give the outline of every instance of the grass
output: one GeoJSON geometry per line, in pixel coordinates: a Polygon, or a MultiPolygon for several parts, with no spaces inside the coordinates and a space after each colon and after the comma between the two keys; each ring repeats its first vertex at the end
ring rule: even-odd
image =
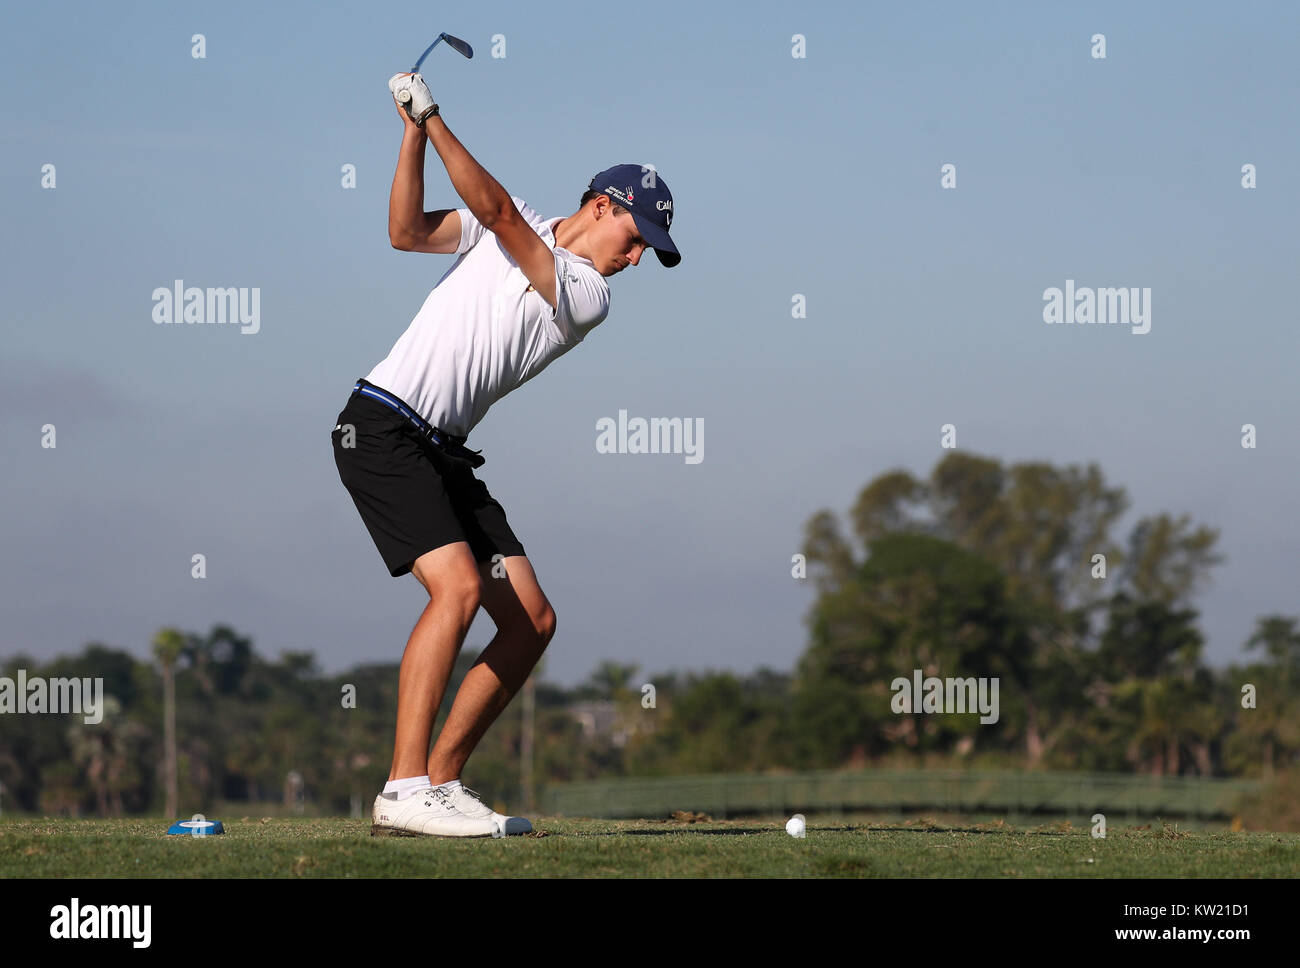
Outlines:
{"type": "Polygon", "coordinates": [[[799,840],[784,833],[784,820],[689,820],[602,820],[551,818],[536,820],[533,836],[478,840],[369,837],[369,820],[244,818],[226,820],[226,835],[204,838],[165,835],[167,823],[160,819],[88,820],[45,819],[0,821],[0,878],[202,877],[315,878],[422,877],[892,877],[1071,878],[1294,877],[1300,874],[1300,835],[1222,831],[1189,831],[1168,823],[1109,828],[1107,839],[1095,839],[1067,822],[1015,828],[998,819],[988,823],[810,818],[807,837],[799,840]]]}

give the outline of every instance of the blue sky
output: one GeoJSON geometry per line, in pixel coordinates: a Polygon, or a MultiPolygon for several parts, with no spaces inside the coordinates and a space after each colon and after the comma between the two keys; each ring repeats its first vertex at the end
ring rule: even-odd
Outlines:
{"type": "MultiPolygon", "coordinates": [[[[1225,562],[1198,601],[1212,663],[1233,660],[1261,614],[1295,614],[1297,431],[1295,264],[1297,8],[1288,4],[895,5],[666,3],[614,17],[607,7],[494,3],[427,9],[399,19],[345,4],[55,4],[6,8],[0,45],[5,325],[0,375],[2,655],[68,653],[95,639],[143,654],[156,628],[234,624],[268,654],[310,648],[328,669],[397,658],[423,603],[415,579],[390,579],[335,472],[328,435],[354,381],[388,353],[451,258],[392,251],[386,237],[387,196],[402,130],[385,83],[444,29],[474,44],[474,61],[437,49],[423,69],[451,130],[502,184],[547,217],[571,213],[592,174],[617,163],[653,163],[673,191],[681,266],[665,271],[652,256],[613,280],[611,314],[582,345],[493,409],[471,439],[489,460],[479,473],[507,510],[559,615],[546,675],[571,685],[606,658],[660,670],[790,668],[802,650],[811,589],[788,575],[807,518],[821,507],[845,512],[865,482],[897,466],[924,477],[940,458],[939,426],[954,422],[962,450],[1005,460],[1100,465],[1109,483],[1127,488],[1135,516],[1168,511],[1220,529],[1225,562]],[[1066,284],[1152,288],[1152,332],[1044,325],[1042,291],[1066,284]],[[155,325],[151,292],[178,279],[195,286],[260,288],[261,330],[155,325]],[[704,419],[705,457],[597,454],[595,421],[619,413],[704,419]],[[1258,450],[1239,447],[1241,424],[1258,426],[1258,450]],[[939,188],[942,164],[957,165],[957,189],[939,188]],[[207,555],[208,578],[189,577],[193,553],[207,555]],[[1107,59],[1090,57],[1090,36],[1106,34],[1107,59]],[[57,426],[57,449],[39,447],[43,424],[57,426]],[[1257,165],[1258,188],[1240,187],[1244,163],[1257,165]],[[808,318],[790,317],[794,293],[807,297],[808,318]],[[793,34],[806,35],[806,58],[790,57],[793,34]],[[57,188],[40,187],[44,164],[56,165],[57,188]],[[357,188],[339,185],[346,164],[357,166],[357,188]],[[191,57],[193,34],[205,35],[206,58],[191,57]]],[[[430,148],[425,207],[461,205],[430,148]]],[[[484,645],[492,627],[483,614],[466,641],[484,645]]]]}

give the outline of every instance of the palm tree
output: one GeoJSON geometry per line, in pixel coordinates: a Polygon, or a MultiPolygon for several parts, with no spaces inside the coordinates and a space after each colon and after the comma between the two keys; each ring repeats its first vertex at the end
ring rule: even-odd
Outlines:
{"type": "Polygon", "coordinates": [[[1278,615],[1270,615],[1258,619],[1256,630],[1244,646],[1246,650],[1262,649],[1279,672],[1289,681],[1291,676],[1300,666],[1300,632],[1296,631],[1297,618],[1278,615]]]}
{"type": "Polygon", "coordinates": [[[1269,699],[1252,717],[1252,725],[1262,740],[1263,761],[1262,769],[1265,779],[1272,779],[1278,747],[1294,746],[1297,740],[1297,731],[1292,709],[1295,702],[1295,678],[1300,666],[1300,633],[1296,631],[1297,618],[1271,614],[1258,619],[1256,629],[1245,645],[1247,651],[1262,650],[1270,661],[1265,673],[1269,676],[1269,699]]]}
{"type": "Polygon", "coordinates": [[[153,652],[161,667],[164,687],[164,766],[166,802],[165,813],[168,818],[176,818],[178,811],[177,759],[175,719],[175,685],[174,676],[175,664],[185,647],[185,638],[178,630],[169,627],[159,630],[153,641],[153,652]]]}
{"type": "Polygon", "coordinates": [[[639,669],[638,665],[625,665],[612,661],[603,661],[588,679],[588,687],[601,698],[615,700],[627,698],[629,692],[627,684],[639,669]]]}

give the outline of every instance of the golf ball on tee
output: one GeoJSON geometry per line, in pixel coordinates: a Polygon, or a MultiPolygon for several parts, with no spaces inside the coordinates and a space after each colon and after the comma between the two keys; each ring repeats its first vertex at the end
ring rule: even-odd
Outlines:
{"type": "Polygon", "coordinates": [[[804,815],[796,814],[786,824],[786,831],[790,836],[803,839],[806,835],[806,828],[804,815]]]}

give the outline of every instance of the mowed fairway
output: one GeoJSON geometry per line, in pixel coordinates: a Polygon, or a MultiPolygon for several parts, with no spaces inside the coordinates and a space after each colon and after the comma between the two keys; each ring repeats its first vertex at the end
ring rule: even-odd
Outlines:
{"type": "Polygon", "coordinates": [[[899,823],[811,819],[806,839],[791,838],[777,820],[716,821],[540,819],[532,836],[479,840],[369,837],[369,820],[224,818],[227,834],[204,838],[166,836],[163,820],[7,820],[0,824],[0,878],[175,877],[283,877],[287,878],[452,877],[1293,877],[1300,873],[1300,835],[1245,832],[1191,832],[1157,822],[1147,827],[1112,826],[1104,840],[1064,824],[1016,827],[1001,823],[939,823],[922,819],[899,823]]]}

